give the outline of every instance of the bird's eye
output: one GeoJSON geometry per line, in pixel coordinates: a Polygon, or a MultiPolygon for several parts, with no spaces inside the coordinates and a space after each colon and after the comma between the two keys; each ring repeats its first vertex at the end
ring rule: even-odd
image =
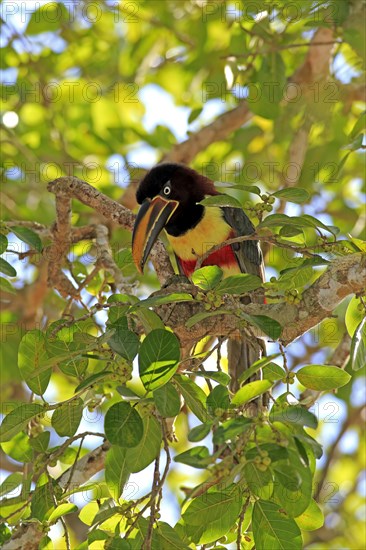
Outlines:
{"type": "Polygon", "coordinates": [[[163,191],[164,195],[168,196],[171,192],[171,188],[170,185],[168,185],[168,184],[164,186],[163,191]]]}

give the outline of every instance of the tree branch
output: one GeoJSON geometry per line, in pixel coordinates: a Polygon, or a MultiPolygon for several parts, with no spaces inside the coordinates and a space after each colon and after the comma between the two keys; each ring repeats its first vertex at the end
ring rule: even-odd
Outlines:
{"type": "MultiPolygon", "coordinates": [[[[332,316],[332,312],[345,297],[351,294],[358,294],[364,291],[364,283],[366,276],[366,254],[356,253],[339,258],[332,262],[320,277],[303,293],[301,302],[297,304],[292,304],[285,302],[266,304],[250,303],[246,305],[235,303],[229,297],[224,299],[222,309],[226,311],[231,310],[233,314],[224,314],[206,318],[201,322],[196,323],[192,328],[187,328],[186,321],[195,314],[204,311],[201,305],[196,302],[189,302],[177,303],[174,307],[169,309],[169,318],[165,321],[178,335],[183,345],[193,343],[206,336],[224,336],[231,335],[238,330],[238,311],[251,315],[262,315],[270,317],[280,323],[283,329],[281,337],[282,344],[287,345],[324,320],[332,316]]],[[[186,284],[175,287],[169,287],[158,292],[158,294],[168,294],[175,291],[191,292],[193,296],[197,290],[193,285],[186,284]]],[[[168,306],[160,306],[159,311],[163,318],[168,306]]]]}
{"type": "MultiPolygon", "coordinates": [[[[53,193],[58,197],[61,196],[70,200],[73,198],[77,199],[84,204],[92,208],[97,212],[101,214],[107,219],[131,231],[134,225],[135,216],[131,211],[115,201],[111,199],[84,181],[72,176],[68,177],[64,177],[58,178],[48,184],[48,190],[53,193]]],[[[174,273],[169,256],[160,240],[155,245],[152,251],[151,258],[159,280],[161,284],[165,284],[166,282],[174,273]]]]}

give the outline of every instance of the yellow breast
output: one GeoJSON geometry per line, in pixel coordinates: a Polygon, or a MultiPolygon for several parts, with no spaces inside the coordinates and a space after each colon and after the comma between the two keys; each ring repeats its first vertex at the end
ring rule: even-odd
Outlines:
{"type": "Polygon", "coordinates": [[[196,227],[186,232],[185,234],[178,237],[167,235],[169,241],[173,249],[177,256],[184,260],[197,260],[197,257],[201,256],[206,253],[209,249],[227,239],[231,229],[224,219],[220,208],[216,207],[207,207],[203,217],[196,227]]]}

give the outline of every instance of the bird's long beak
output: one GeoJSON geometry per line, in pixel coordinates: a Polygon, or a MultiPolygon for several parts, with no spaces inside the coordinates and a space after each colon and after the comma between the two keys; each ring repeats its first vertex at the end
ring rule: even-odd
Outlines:
{"type": "Polygon", "coordinates": [[[142,273],[145,264],[152,248],[160,233],[167,223],[179,205],[178,201],[172,200],[168,200],[160,196],[156,196],[153,200],[146,199],[142,204],[136,218],[132,238],[132,248],[133,258],[138,270],[142,273]]]}

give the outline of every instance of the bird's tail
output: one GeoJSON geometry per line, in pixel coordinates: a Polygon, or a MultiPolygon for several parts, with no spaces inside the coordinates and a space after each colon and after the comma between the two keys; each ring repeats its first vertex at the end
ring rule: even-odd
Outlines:
{"type": "MultiPolygon", "coordinates": [[[[231,392],[236,392],[240,387],[240,379],[244,372],[248,370],[253,363],[264,356],[265,356],[265,345],[263,341],[254,337],[250,339],[246,336],[242,335],[241,339],[228,339],[228,372],[231,377],[230,388],[231,392]]],[[[261,378],[261,372],[259,371],[245,382],[248,383],[261,378]]]]}

